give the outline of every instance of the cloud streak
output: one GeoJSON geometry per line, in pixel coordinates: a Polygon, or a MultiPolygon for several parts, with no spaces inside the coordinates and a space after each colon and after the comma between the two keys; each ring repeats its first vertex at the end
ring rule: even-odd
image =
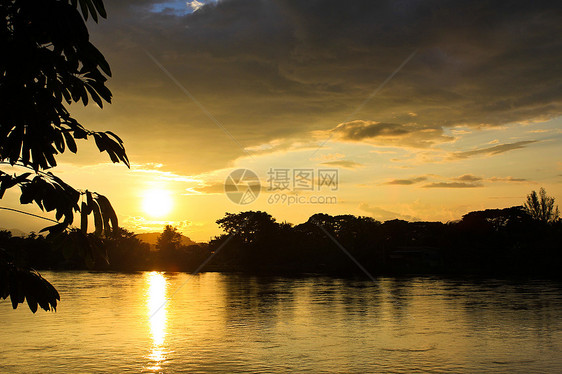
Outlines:
{"type": "Polygon", "coordinates": [[[470,174],[466,174],[459,177],[455,178],[454,179],[461,182],[477,182],[482,180],[482,178],[470,174]]]}
{"type": "Polygon", "coordinates": [[[510,176],[508,177],[493,177],[489,179],[492,182],[496,182],[515,183],[527,182],[530,180],[523,178],[515,178],[510,176]]]}
{"type": "Polygon", "coordinates": [[[361,203],[358,208],[367,212],[372,215],[372,217],[378,220],[382,221],[386,221],[395,219],[399,219],[409,221],[420,221],[420,219],[416,217],[410,215],[397,213],[375,206],[370,205],[366,203],[361,203]]]}
{"type": "Polygon", "coordinates": [[[408,179],[396,179],[389,181],[383,184],[390,185],[411,185],[427,180],[427,177],[419,177],[408,179]]]}
{"type": "Polygon", "coordinates": [[[434,182],[436,183],[432,183],[422,186],[425,188],[471,188],[482,187],[484,186],[480,183],[474,183],[454,182],[434,182]]]}
{"type": "Polygon", "coordinates": [[[423,148],[431,147],[436,144],[453,141],[453,137],[445,135],[442,128],[433,128],[412,123],[405,124],[393,123],[386,123],[374,121],[355,120],[350,122],[342,123],[330,131],[334,138],[342,141],[357,142],[363,142],[375,145],[423,148]]]}
{"type": "Polygon", "coordinates": [[[475,156],[482,156],[480,155],[489,156],[496,155],[514,150],[526,148],[529,145],[538,142],[535,140],[527,140],[525,141],[518,141],[520,142],[502,144],[490,147],[480,148],[474,150],[458,152],[455,152],[450,155],[450,159],[463,159],[475,156]]]}
{"type": "Polygon", "coordinates": [[[338,160],[334,161],[329,161],[321,163],[322,165],[339,167],[349,169],[355,169],[363,166],[363,164],[350,160],[338,160]]]}

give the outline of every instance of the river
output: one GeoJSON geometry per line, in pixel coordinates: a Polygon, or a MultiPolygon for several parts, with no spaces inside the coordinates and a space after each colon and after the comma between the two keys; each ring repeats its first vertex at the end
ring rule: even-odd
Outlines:
{"type": "Polygon", "coordinates": [[[551,281],[477,280],[444,279],[432,277],[395,278],[380,277],[376,281],[319,276],[301,277],[250,276],[234,274],[204,273],[196,276],[180,273],[147,272],[131,274],[76,272],[43,272],[43,276],[52,282],[61,294],[61,300],[56,313],[40,311],[33,315],[24,303],[13,311],[9,299],[0,301],[0,373],[183,373],[375,373],[382,372],[405,373],[519,373],[562,372],[562,284],[551,281]]]}

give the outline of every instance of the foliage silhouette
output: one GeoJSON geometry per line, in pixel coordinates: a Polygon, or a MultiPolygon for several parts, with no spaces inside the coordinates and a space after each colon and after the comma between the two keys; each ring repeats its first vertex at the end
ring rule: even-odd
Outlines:
{"type": "Polygon", "coordinates": [[[179,233],[177,228],[170,225],[166,225],[162,234],[158,237],[157,242],[157,247],[160,251],[164,251],[171,252],[175,251],[179,248],[181,241],[181,233],[179,233]]]}
{"type": "Polygon", "coordinates": [[[166,225],[162,234],[158,237],[156,246],[159,251],[158,254],[159,257],[158,262],[158,267],[162,269],[169,270],[177,270],[174,265],[178,256],[178,250],[181,244],[181,233],[177,229],[177,228],[170,225],[166,225]]]}
{"type": "Polygon", "coordinates": [[[521,206],[502,209],[493,209],[468,213],[459,221],[445,224],[438,222],[408,222],[400,220],[393,220],[382,223],[368,217],[357,217],[349,215],[332,216],[325,214],[314,214],[307,222],[293,227],[279,224],[252,226],[259,229],[237,233],[233,240],[226,241],[240,222],[258,221],[265,213],[261,212],[245,212],[237,214],[228,214],[218,221],[227,233],[214,239],[208,244],[210,253],[221,248],[220,252],[214,257],[208,270],[219,271],[231,271],[289,273],[326,273],[355,274],[361,272],[334,243],[332,237],[372,274],[461,274],[484,275],[518,275],[558,277],[562,256],[558,248],[562,235],[561,222],[548,226],[538,225],[521,206]],[[319,229],[320,224],[326,231],[319,229]]]}
{"type": "Polygon", "coordinates": [[[544,223],[550,223],[555,222],[559,220],[559,210],[557,205],[554,205],[555,199],[552,197],[547,196],[545,189],[541,188],[538,195],[534,190],[528,195],[524,206],[528,214],[534,219],[540,221],[544,223]]]}
{"type": "MultiPolygon", "coordinates": [[[[532,218],[521,205],[502,209],[491,209],[467,213],[459,221],[446,223],[436,222],[410,222],[399,220],[380,222],[368,217],[341,215],[315,214],[305,222],[296,226],[286,223],[279,223],[266,212],[250,211],[233,214],[229,213],[217,221],[225,232],[206,244],[185,246],[177,241],[178,231],[170,225],[164,229],[158,250],[152,251],[127,230],[115,230],[110,237],[103,237],[98,244],[109,257],[110,265],[100,256],[90,256],[94,264],[87,264],[87,256],[76,254],[85,246],[77,246],[74,252],[69,250],[72,246],[62,246],[38,236],[23,238],[13,238],[6,232],[0,232],[0,246],[5,247],[14,260],[30,261],[37,268],[64,269],[90,269],[128,271],[143,270],[194,271],[212,255],[210,262],[205,266],[204,271],[289,274],[313,273],[347,275],[361,275],[361,270],[334,244],[333,237],[366,269],[374,275],[430,274],[484,276],[518,276],[560,278],[562,255],[558,245],[562,240],[562,221],[545,224],[532,218]]],[[[61,235],[64,241],[72,241],[72,231],[61,235]]]]}
{"type": "Polygon", "coordinates": [[[60,299],[60,296],[54,287],[37,272],[33,270],[29,271],[18,267],[14,265],[10,255],[2,249],[0,249],[0,297],[5,300],[9,295],[13,309],[16,309],[18,304],[26,301],[31,311],[35,313],[39,306],[46,311],[52,310],[56,310],[57,303],[60,299]]]}
{"type": "MultiPolygon", "coordinates": [[[[2,109],[0,115],[0,163],[29,169],[33,172],[9,174],[0,170],[0,199],[7,189],[19,186],[21,190],[20,203],[25,204],[35,203],[41,209],[48,212],[54,211],[58,223],[42,230],[54,236],[68,229],[73,222],[75,212],[81,212],[81,231],[71,231],[68,235],[85,244],[93,237],[87,234],[88,215],[93,214],[96,235],[107,235],[118,227],[117,217],[107,198],[100,194],[75,189],[47,170],[57,166],[56,156],[67,151],[77,153],[77,139],[93,139],[100,152],[105,152],[114,163],[122,162],[129,167],[129,162],[121,139],[110,131],[103,132],[88,130],[69,114],[67,106],[79,102],[85,106],[93,102],[101,108],[104,101],[110,104],[112,95],[104,83],[111,74],[109,65],[102,54],[90,41],[85,21],[90,17],[97,23],[99,17],[106,18],[106,13],[102,0],[14,0],[0,2],[0,48],[2,55],[0,62],[0,96],[2,100],[2,109]],[[81,196],[84,201],[79,205],[81,196]]],[[[5,263],[4,271],[34,274],[32,269],[14,268],[5,263]]],[[[8,290],[12,277],[3,278],[0,287],[8,290]]],[[[43,309],[49,310],[44,303],[38,303],[43,309]]],[[[23,301],[20,293],[14,299],[23,301]]],[[[30,287],[39,283],[27,282],[30,287]]]]}

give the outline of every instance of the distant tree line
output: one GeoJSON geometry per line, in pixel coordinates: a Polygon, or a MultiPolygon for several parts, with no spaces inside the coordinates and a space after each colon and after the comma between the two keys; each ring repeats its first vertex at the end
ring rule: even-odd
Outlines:
{"type": "Polygon", "coordinates": [[[103,237],[93,237],[87,240],[72,231],[59,235],[55,240],[32,234],[24,238],[12,237],[8,231],[0,232],[0,246],[14,263],[41,269],[80,269],[122,271],[156,270],[177,271],[195,271],[209,256],[213,257],[202,270],[208,271],[293,274],[316,273],[359,274],[363,272],[351,258],[355,260],[371,274],[439,274],[512,275],[558,277],[562,263],[562,227],[554,201],[542,189],[538,196],[533,190],[524,206],[470,212],[456,222],[410,222],[399,220],[380,222],[372,218],[343,215],[314,214],[303,224],[278,223],[269,213],[257,211],[227,214],[216,222],[225,232],[208,243],[187,246],[181,245],[181,236],[175,227],[166,226],[157,243],[156,250],[151,250],[149,245],[136,238],[134,233],[121,228],[103,237]]]}
{"type": "Polygon", "coordinates": [[[209,242],[209,252],[218,251],[208,270],[226,271],[272,272],[276,273],[299,272],[342,273],[346,274],[363,272],[346,253],[346,252],[372,274],[449,274],[558,276],[562,262],[562,252],[559,247],[562,240],[562,225],[558,219],[548,222],[535,219],[521,206],[502,209],[492,209],[467,213],[460,221],[447,223],[435,222],[408,222],[401,220],[393,220],[382,223],[371,218],[348,215],[331,216],[326,214],[315,214],[305,223],[295,226],[284,223],[277,223],[269,214],[262,212],[246,212],[238,214],[229,214],[218,222],[226,233],[209,242]]]}

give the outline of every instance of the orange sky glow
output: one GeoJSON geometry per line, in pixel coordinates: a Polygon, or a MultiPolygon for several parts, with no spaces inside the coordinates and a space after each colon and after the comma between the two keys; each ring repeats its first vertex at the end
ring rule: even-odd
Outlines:
{"type": "MultiPolygon", "coordinates": [[[[552,12],[531,6],[508,13],[492,10],[484,17],[470,17],[471,10],[459,5],[446,11],[431,7],[431,2],[403,8],[397,4],[385,7],[374,2],[355,8],[341,2],[336,13],[331,5],[286,4],[282,2],[205,1],[196,6],[184,1],[107,1],[108,19],[89,24],[92,42],[104,53],[114,72],[108,84],[114,96],[113,103],[102,108],[74,104],[68,109],[89,129],[115,131],[124,141],[132,168],[113,163],[86,141],[80,144],[77,155],[63,154],[58,158],[57,175],[76,188],[101,192],[112,201],[122,226],[136,232],[161,231],[166,223],[174,225],[194,241],[206,241],[221,232],[215,222],[226,213],[262,209],[281,222],[301,223],[314,213],[366,215],[382,221],[390,219],[451,221],[473,210],[521,205],[530,191],[543,187],[560,202],[562,197],[562,104],[560,54],[554,40],[561,27],[552,12]],[[244,205],[233,202],[223,189],[229,173],[240,168],[256,173],[262,186],[256,199],[244,205]],[[321,186],[318,178],[323,170],[337,170],[337,184],[321,186]],[[314,185],[308,190],[297,177],[302,169],[314,172],[314,185]]],[[[4,211],[0,215],[3,228],[39,231],[46,222],[4,211]]],[[[35,206],[19,206],[17,191],[8,191],[1,204],[48,217],[35,206]]]]}

